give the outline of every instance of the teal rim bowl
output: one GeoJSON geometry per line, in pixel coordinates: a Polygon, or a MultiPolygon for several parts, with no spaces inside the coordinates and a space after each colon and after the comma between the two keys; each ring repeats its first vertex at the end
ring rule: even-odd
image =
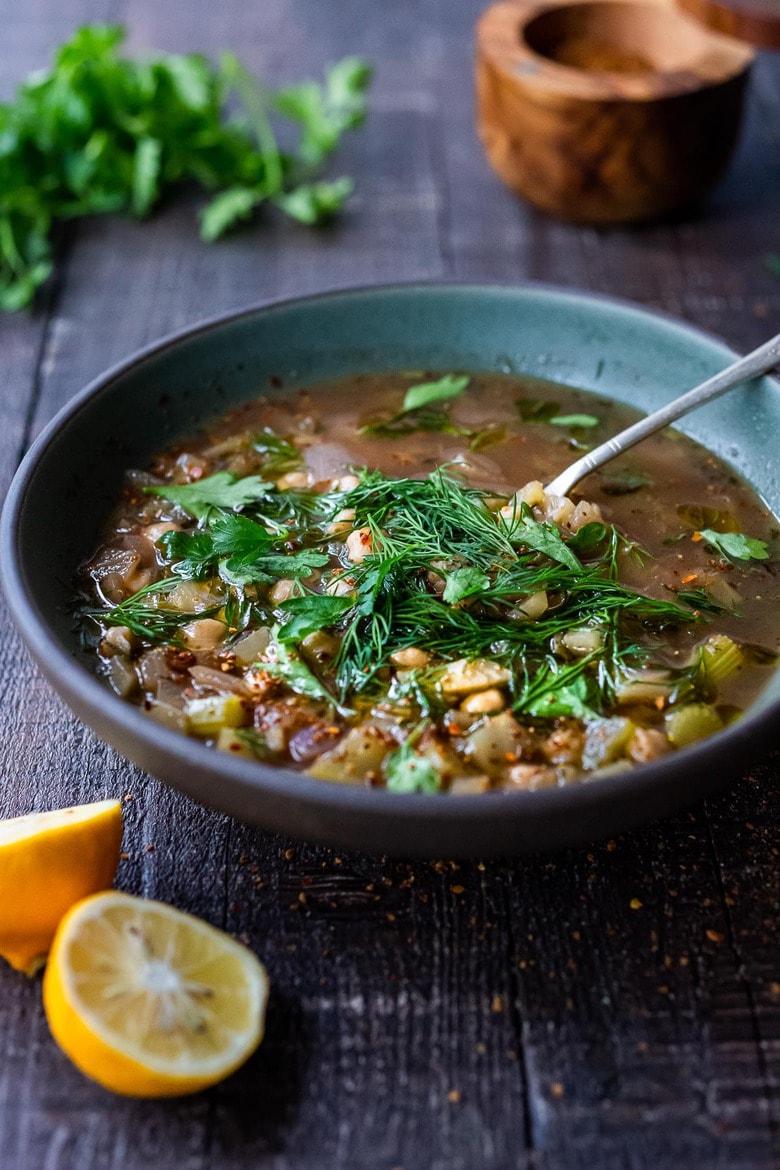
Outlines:
{"type": "MultiPolygon", "coordinates": [[[[261,394],[282,396],[303,385],[356,372],[419,368],[488,370],[533,375],[574,385],[650,411],[730,363],[735,354],[722,342],[671,318],[619,301],[538,285],[516,287],[418,284],[341,291],[262,305],[197,325],[146,348],[94,380],[53,419],[28,452],[12,484],[2,515],[0,546],[5,591],[15,623],[42,672],[75,713],[123,755],[198,801],[268,829],[344,847],[403,856],[484,856],[586,843],[669,813],[741,774],[772,737],[780,709],[780,673],[739,722],[706,741],[622,774],[542,792],[498,792],[476,796],[405,795],[311,779],[295,771],[227,756],[153,722],[114,694],[91,672],[74,628],[70,583],[79,564],[92,552],[129,467],[146,465],[153,453],[239,402],[261,394]]],[[[780,433],[780,384],[766,378],[730,394],[682,420],[678,428],[705,445],[750,482],[774,514],[780,514],[780,480],[775,437],[780,433]]]]}

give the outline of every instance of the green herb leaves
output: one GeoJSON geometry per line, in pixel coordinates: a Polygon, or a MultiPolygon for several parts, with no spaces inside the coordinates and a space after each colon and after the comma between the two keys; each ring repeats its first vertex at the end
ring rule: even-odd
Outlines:
{"type": "Polygon", "coordinates": [[[423,432],[435,432],[459,435],[472,438],[478,433],[458,426],[452,422],[447,407],[438,407],[436,403],[445,402],[461,394],[471,381],[468,375],[446,374],[436,381],[412,385],[406,391],[401,409],[396,413],[368,421],[359,427],[360,433],[388,437],[423,432]]]}
{"type": "Polygon", "coordinates": [[[90,214],[123,213],[143,218],[171,185],[190,179],[216,194],[202,214],[201,236],[211,241],[247,218],[264,202],[271,202],[289,216],[308,225],[321,222],[338,212],[353,187],[349,179],[322,180],[317,174],[344,132],[362,123],[371,70],[361,59],[350,57],[329,68],[322,84],[311,81],[275,92],[266,90],[228,53],[215,68],[203,56],[166,54],[151,60],[130,60],[119,55],[125,32],[119,27],[97,25],[82,27],[58,51],[51,71],[34,75],[18,89],[15,101],[0,105],[0,307],[12,310],[26,306],[52,269],[50,237],[55,220],[90,214]],[[280,115],[301,131],[296,152],[282,152],[271,121],[280,115]]]}
{"type": "Polygon", "coordinates": [[[339,621],[354,605],[354,598],[334,596],[323,594],[310,594],[289,599],[281,603],[279,608],[285,613],[292,616],[277,631],[277,641],[285,643],[298,643],[310,634],[320,631],[325,627],[335,627],[339,621]]]}
{"type": "Polygon", "coordinates": [[[550,418],[549,421],[552,425],[563,427],[572,428],[589,429],[598,426],[600,421],[597,417],[589,414],[576,414],[562,415],[558,414],[550,418]]]}
{"type": "Polygon", "coordinates": [[[727,560],[734,561],[765,560],[768,556],[768,548],[765,542],[739,533],[729,532],[718,532],[713,529],[707,528],[699,530],[699,534],[707,543],[711,545],[727,560]]]}
{"type": "Polygon", "coordinates": [[[542,423],[547,423],[564,428],[577,429],[590,429],[599,425],[601,420],[593,415],[584,413],[560,414],[560,404],[553,401],[517,398],[514,403],[522,422],[535,424],[542,423]]]}
{"type": "Polygon", "coordinates": [[[468,386],[470,379],[467,375],[458,376],[451,374],[447,374],[436,381],[418,384],[408,388],[403,401],[402,412],[406,413],[427,406],[432,403],[450,399],[456,397],[468,386]]]}
{"type": "Polygon", "coordinates": [[[186,485],[167,484],[163,486],[145,488],[146,493],[159,496],[179,506],[198,520],[204,518],[211,508],[238,508],[263,498],[268,493],[270,486],[260,476],[247,476],[240,478],[228,471],[219,471],[210,476],[186,485]]]}
{"type": "Polygon", "coordinates": [[[480,569],[475,567],[458,568],[447,574],[445,588],[441,599],[450,605],[454,605],[485,590],[490,584],[490,577],[480,569]]]}
{"type": "Polygon", "coordinates": [[[279,536],[270,533],[260,524],[241,514],[232,514],[217,510],[208,514],[207,528],[190,533],[172,532],[164,534],[159,543],[172,565],[172,571],[178,576],[200,580],[219,574],[228,584],[242,585],[272,582],[282,576],[292,578],[310,576],[313,570],[329,563],[327,554],[309,548],[295,552],[284,552],[278,545],[279,536]]]}
{"type": "Polygon", "coordinates": [[[415,749],[415,745],[425,725],[415,730],[401,746],[390,754],[385,761],[385,772],[388,789],[397,793],[436,793],[441,787],[441,778],[438,771],[432,761],[423,755],[418,754],[415,749]]]}

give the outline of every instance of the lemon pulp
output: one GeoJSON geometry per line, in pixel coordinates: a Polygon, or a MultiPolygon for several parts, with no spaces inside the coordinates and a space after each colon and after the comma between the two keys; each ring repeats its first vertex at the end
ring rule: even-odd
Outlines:
{"type": "Polygon", "coordinates": [[[112,892],[86,899],[68,914],[56,936],[44,981],[44,1002],[54,1037],[83,1072],[116,1091],[139,1096],[170,1095],[195,1091],[224,1077],[244,1061],[262,1039],[268,983],[264,968],[249,950],[209,924],[166,905],[112,892]]]}

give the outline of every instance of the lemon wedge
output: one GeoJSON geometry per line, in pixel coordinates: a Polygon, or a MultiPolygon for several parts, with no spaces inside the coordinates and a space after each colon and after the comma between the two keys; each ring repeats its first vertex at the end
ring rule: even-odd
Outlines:
{"type": "Polygon", "coordinates": [[[111,886],[118,864],[122,833],[122,817],[120,801],[107,800],[54,811],[35,813],[0,822],[0,947],[0,954],[15,968],[31,975],[42,965],[61,918],[72,905],[86,896],[111,886]]]}
{"type": "Polygon", "coordinates": [[[208,923],[165,904],[111,891],[89,897],[72,908],[61,923],[53,943],[43,982],[44,1005],[50,1029],[57,1043],[83,1073],[114,1092],[136,1097],[162,1097],[192,1093],[218,1082],[242,1064],[262,1040],[269,981],[264,968],[248,949],[208,923]]]}

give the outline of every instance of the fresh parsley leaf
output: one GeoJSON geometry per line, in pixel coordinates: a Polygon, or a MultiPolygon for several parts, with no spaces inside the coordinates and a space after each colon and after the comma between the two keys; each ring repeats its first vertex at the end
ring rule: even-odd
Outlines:
{"type": "Polygon", "coordinates": [[[319,179],[323,160],[336,148],[344,132],[362,124],[371,72],[365,62],[352,56],[328,68],[323,85],[312,81],[275,93],[267,90],[228,53],[217,67],[198,54],[162,54],[146,61],[127,58],[120,53],[125,34],[121,26],[84,26],[57,50],[51,69],[33,75],[19,87],[14,101],[0,105],[0,308],[15,310],[26,306],[52,270],[51,232],[57,220],[83,215],[112,213],[146,217],[172,185],[193,180],[215,196],[202,213],[201,236],[212,241],[251,215],[258,205],[271,200],[282,212],[303,223],[318,223],[340,210],[351,189],[350,179],[319,179]],[[274,126],[280,115],[300,125],[301,137],[297,150],[281,151],[274,126]]]}
{"type": "Polygon", "coordinates": [[[437,793],[441,787],[441,778],[433,762],[426,757],[416,753],[414,745],[419,736],[414,733],[397,749],[387,756],[385,762],[385,772],[388,789],[397,793],[437,793]]]}
{"type": "Polygon", "coordinates": [[[332,218],[341,210],[354,189],[354,182],[346,176],[333,180],[321,180],[317,182],[300,185],[288,193],[282,193],[274,197],[274,204],[282,210],[291,218],[306,225],[315,225],[323,223],[332,218]]]}
{"type": "Polygon", "coordinates": [[[599,425],[600,420],[595,416],[587,414],[575,414],[563,415],[557,414],[548,420],[553,425],[564,427],[579,428],[585,429],[594,427],[599,425]]]}
{"type": "Polygon", "coordinates": [[[515,710],[541,718],[571,717],[581,719],[591,719],[597,715],[590,703],[592,685],[584,673],[590,661],[590,657],[570,666],[562,666],[556,662],[549,661],[541,666],[533,678],[525,685],[514,706],[515,710]]]}
{"type": "Polygon", "coordinates": [[[575,533],[568,542],[567,547],[575,549],[578,554],[584,554],[593,553],[603,545],[608,536],[608,530],[604,524],[597,522],[591,522],[586,524],[575,533]]]}
{"type": "Polygon", "coordinates": [[[275,661],[263,662],[261,669],[272,675],[279,677],[295,692],[313,698],[325,701],[334,706],[336,701],[296,652],[287,645],[276,638],[276,629],[274,633],[275,661]]]}
{"type": "Polygon", "coordinates": [[[329,560],[327,554],[313,549],[306,549],[296,552],[264,555],[248,564],[243,564],[239,561],[234,562],[232,558],[221,561],[219,567],[220,575],[231,584],[242,585],[257,583],[269,583],[282,577],[289,578],[304,578],[310,576],[314,569],[323,567],[329,560]]]}
{"type": "Polygon", "coordinates": [[[580,562],[562,538],[558,529],[553,524],[534,520],[529,506],[522,504],[518,515],[509,522],[509,533],[513,542],[542,553],[551,559],[576,571],[581,569],[580,562]]]}
{"type": "Polygon", "coordinates": [[[302,160],[309,165],[318,167],[336,147],[343,132],[361,125],[365,117],[365,92],[371,80],[371,67],[361,58],[349,56],[327,70],[324,87],[310,80],[284,89],[274,95],[273,102],[276,109],[301,126],[301,137],[299,150],[302,160]]]}
{"type": "Polygon", "coordinates": [[[286,643],[297,643],[310,634],[336,624],[354,605],[354,598],[317,594],[313,594],[300,597],[291,598],[280,604],[279,609],[293,616],[277,632],[277,640],[286,643]]]}
{"type": "Polygon", "coordinates": [[[466,598],[478,594],[488,587],[491,579],[480,569],[473,567],[465,567],[456,569],[446,575],[446,584],[442,598],[444,602],[454,605],[466,598]]]}
{"type": "Polygon", "coordinates": [[[144,488],[145,493],[159,496],[179,506],[197,519],[205,518],[211,508],[238,508],[261,499],[266,496],[271,486],[259,476],[247,476],[239,478],[229,471],[219,471],[210,476],[186,485],[169,484],[144,488]]]}
{"type": "Polygon", "coordinates": [[[228,566],[232,571],[254,563],[268,552],[273,542],[273,538],[263,526],[243,515],[226,513],[220,513],[209,520],[209,528],[216,556],[228,558],[228,566]]]}
{"type": "Polygon", "coordinates": [[[429,405],[435,402],[451,399],[462,393],[471,381],[468,375],[460,375],[446,374],[436,381],[417,384],[408,388],[403,401],[402,412],[406,413],[429,405]]]}
{"type": "Polygon", "coordinates": [[[699,530],[699,535],[711,545],[729,561],[765,560],[768,556],[768,547],[766,543],[758,539],[749,537],[741,533],[719,532],[709,528],[699,530]]]}
{"type": "Polygon", "coordinates": [[[201,222],[200,235],[204,241],[214,241],[241,222],[249,219],[255,209],[265,198],[261,189],[244,186],[233,186],[217,194],[201,212],[201,222]]]}
{"type": "Polygon", "coordinates": [[[213,540],[209,532],[201,531],[192,532],[170,531],[163,534],[157,543],[168,562],[175,562],[171,568],[177,576],[187,579],[202,580],[214,575],[214,563],[216,558],[213,540]]]}

